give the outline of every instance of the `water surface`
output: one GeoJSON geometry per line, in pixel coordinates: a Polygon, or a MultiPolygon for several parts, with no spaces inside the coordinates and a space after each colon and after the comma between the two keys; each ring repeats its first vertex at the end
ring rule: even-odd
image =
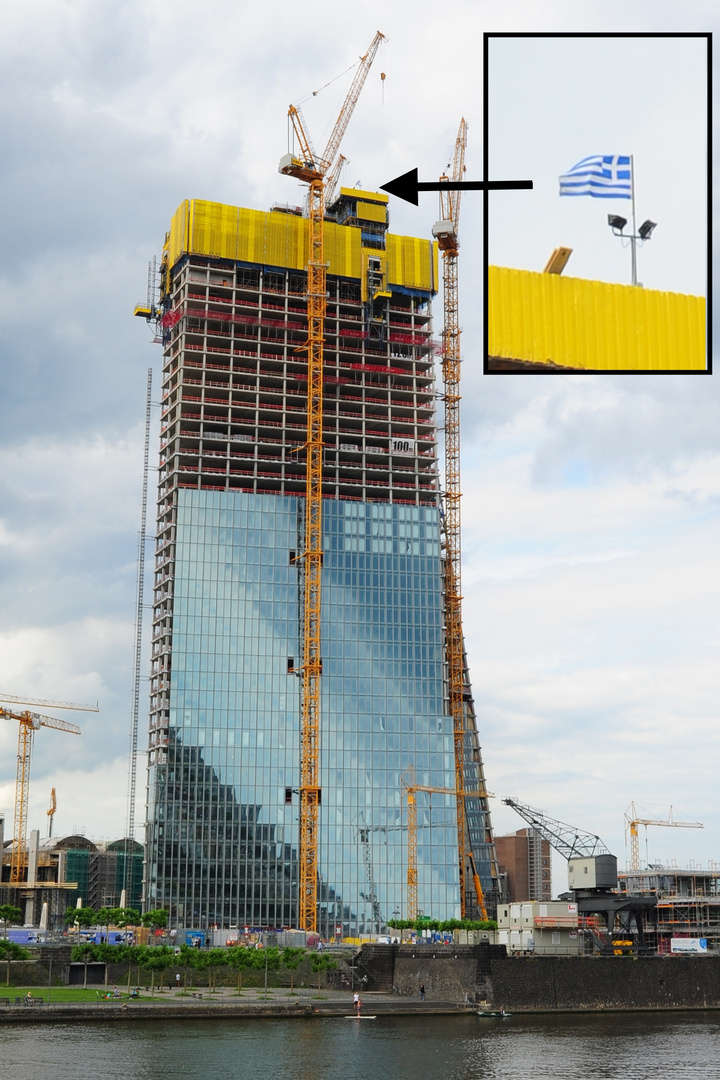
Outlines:
{"type": "Polygon", "coordinates": [[[338,1018],[316,1019],[246,1019],[178,1022],[146,1021],[89,1024],[0,1026],[0,1080],[227,1080],[234,1077],[256,1080],[690,1080],[720,1076],[720,1013],[611,1014],[587,1016],[513,1016],[504,1020],[472,1017],[384,1017],[360,1022],[338,1018]]]}

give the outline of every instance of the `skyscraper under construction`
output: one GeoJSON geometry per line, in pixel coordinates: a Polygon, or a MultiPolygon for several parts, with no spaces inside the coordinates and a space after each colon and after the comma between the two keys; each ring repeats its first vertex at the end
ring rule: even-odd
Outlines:
{"type": "MultiPolygon", "coordinates": [[[[274,927],[298,925],[300,718],[299,671],[302,654],[302,548],[304,535],[307,396],[307,219],[298,207],[277,206],[267,213],[190,199],[178,207],[166,238],[161,277],[163,396],[151,680],[146,905],[169,908],[173,926],[274,927]]],[[[323,533],[317,926],[322,936],[380,933],[387,919],[407,915],[408,852],[417,860],[417,912],[435,918],[452,918],[460,912],[453,722],[449,710],[445,652],[443,522],[438,474],[431,302],[437,286],[437,251],[430,241],[389,234],[387,196],[343,187],[324,222],[327,281],[323,385],[323,533]],[[408,784],[445,792],[414,791],[418,828],[408,837],[408,784]]],[[[465,810],[467,854],[472,854],[490,908],[497,888],[497,870],[469,683],[466,678],[465,810]]],[[[464,908],[476,915],[475,893],[466,894],[464,908]]]]}

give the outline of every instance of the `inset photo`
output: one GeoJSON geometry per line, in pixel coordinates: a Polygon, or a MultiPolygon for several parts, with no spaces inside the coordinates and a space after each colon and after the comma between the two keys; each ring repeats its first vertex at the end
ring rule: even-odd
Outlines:
{"type": "Polygon", "coordinates": [[[710,34],[546,35],[485,34],[485,175],[488,180],[532,179],[532,191],[497,190],[486,194],[485,237],[486,265],[485,373],[585,373],[590,372],[711,373],[711,250],[710,34]]]}

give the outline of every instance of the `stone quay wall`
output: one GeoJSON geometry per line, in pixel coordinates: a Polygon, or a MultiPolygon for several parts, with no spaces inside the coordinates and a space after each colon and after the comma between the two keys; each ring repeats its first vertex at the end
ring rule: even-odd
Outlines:
{"type": "Polygon", "coordinates": [[[357,958],[355,969],[368,974],[368,989],[390,993],[394,988],[401,996],[418,997],[420,982],[424,983],[427,1000],[462,1002],[468,999],[511,1011],[574,1011],[720,1008],[720,957],[508,957],[503,946],[483,944],[475,946],[389,946],[364,946],[357,958]]]}

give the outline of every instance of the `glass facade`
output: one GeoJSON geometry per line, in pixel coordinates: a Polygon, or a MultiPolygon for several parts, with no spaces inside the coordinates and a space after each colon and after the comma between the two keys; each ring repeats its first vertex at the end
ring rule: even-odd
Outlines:
{"type": "MultiPolygon", "coordinates": [[[[164,348],[149,727],[146,907],[168,907],[171,927],[297,926],[298,919],[301,627],[307,427],[307,281],[304,269],[307,220],[287,206],[266,214],[190,201],[177,214],[162,258],[159,330],[164,348]]],[[[380,932],[388,918],[407,915],[408,822],[406,782],[455,790],[454,745],[445,659],[443,526],[438,478],[435,361],[431,307],[437,255],[429,241],[387,236],[387,196],[344,188],[328,214],[333,223],[324,323],[322,492],[323,534],[318,867],[318,929],[325,936],[380,932]]],[[[455,794],[417,792],[417,908],[441,920],[460,914],[455,794]]],[[[484,779],[467,672],[464,765],[466,824],[463,859],[471,849],[491,909],[497,877],[489,814],[484,779]]],[[[475,897],[466,890],[465,911],[474,915],[475,897]]]]}
{"type": "MultiPolygon", "coordinates": [[[[294,558],[304,500],[246,493],[182,491],[177,506],[170,736],[167,760],[153,766],[150,842],[156,874],[150,882],[150,904],[167,904],[181,924],[292,925],[295,918],[297,872],[299,748],[299,683],[294,668],[301,651],[298,573],[294,558]]],[[[387,918],[404,912],[407,862],[407,811],[402,776],[412,765],[418,785],[452,787],[454,780],[452,725],[444,707],[443,630],[439,511],[426,507],[324,500],[323,631],[319,931],[329,937],[340,924],[345,935],[369,932],[387,918]]],[[[439,919],[459,913],[454,796],[418,793],[418,909],[439,919]]]]}

